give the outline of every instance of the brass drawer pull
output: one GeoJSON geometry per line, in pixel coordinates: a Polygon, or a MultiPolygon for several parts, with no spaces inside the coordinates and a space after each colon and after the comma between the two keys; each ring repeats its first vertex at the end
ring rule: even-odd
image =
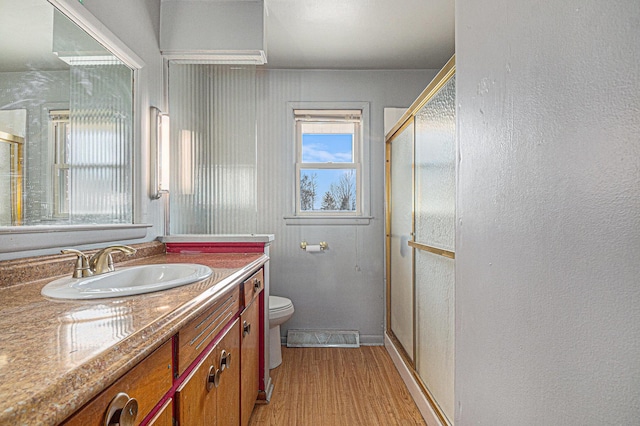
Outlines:
{"type": "Polygon", "coordinates": [[[250,334],[251,330],[251,324],[246,321],[244,321],[243,324],[243,337],[245,337],[250,334]]]}
{"type": "Polygon", "coordinates": [[[219,386],[220,382],[220,375],[221,371],[213,366],[210,366],[209,371],[206,388],[207,388],[207,391],[211,391],[214,387],[216,388],[219,386]]]}
{"type": "Polygon", "coordinates": [[[104,421],[105,426],[115,425],[124,426],[133,426],[138,413],[138,401],[134,398],[130,398],[125,392],[120,392],[111,401],[107,409],[104,421]]]}
{"type": "Polygon", "coordinates": [[[257,278],[255,278],[254,281],[254,289],[256,292],[260,290],[261,286],[261,281],[257,278]]]}
{"type": "Polygon", "coordinates": [[[228,352],[224,350],[222,350],[220,361],[220,369],[222,373],[226,368],[230,368],[231,362],[231,353],[228,352]]]}

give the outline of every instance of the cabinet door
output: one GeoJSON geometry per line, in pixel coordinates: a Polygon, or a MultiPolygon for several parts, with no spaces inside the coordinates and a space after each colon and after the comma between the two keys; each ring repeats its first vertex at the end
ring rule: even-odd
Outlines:
{"type": "Polygon", "coordinates": [[[149,426],[173,426],[173,400],[169,399],[147,424],[149,426]]]}
{"type": "Polygon", "coordinates": [[[219,378],[216,373],[219,375],[219,367],[216,359],[214,359],[218,352],[216,346],[211,349],[207,355],[198,363],[194,369],[185,380],[178,388],[175,395],[177,407],[177,414],[178,424],[182,425],[197,426],[216,426],[216,397],[217,389],[213,380],[219,378]]]}
{"type": "Polygon", "coordinates": [[[241,314],[242,330],[241,353],[241,426],[247,426],[258,394],[259,386],[259,313],[258,304],[256,300],[241,314]]]}
{"type": "Polygon", "coordinates": [[[235,426],[239,425],[240,417],[240,334],[240,323],[237,318],[236,320],[217,346],[217,350],[214,353],[220,366],[220,383],[217,389],[217,426],[235,426]]]}

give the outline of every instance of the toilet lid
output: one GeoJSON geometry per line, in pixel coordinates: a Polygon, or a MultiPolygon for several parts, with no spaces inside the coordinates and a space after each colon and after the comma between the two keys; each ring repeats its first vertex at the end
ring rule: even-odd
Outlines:
{"type": "Polygon", "coordinates": [[[269,310],[273,311],[274,310],[278,310],[285,309],[292,305],[292,303],[290,299],[282,297],[269,295],[269,310]]]}

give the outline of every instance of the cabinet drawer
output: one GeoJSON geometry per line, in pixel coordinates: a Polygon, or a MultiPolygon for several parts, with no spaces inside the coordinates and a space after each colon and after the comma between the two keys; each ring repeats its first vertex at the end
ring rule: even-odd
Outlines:
{"type": "Polygon", "coordinates": [[[62,425],[93,426],[103,426],[105,421],[105,414],[112,400],[120,393],[125,393],[131,398],[135,398],[138,404],[138,413],[134,424],[138,425],[155,406],[172,386],[172,347],[171,340],[169,340],[147,357],[67,420],[62,425]]]}
{"type": "Polygon", "coordinates": [[[202,314],[182,328],[178,333],[179,339],[178,372],[181,375],[200,353],[224,327],[240,309],[239,287],[237,286],[223,295],[208,309],[202,314]]]}
{"type": "Polygon", "coordinates": [[[243,282],[243,295],[244,293],[243,305],[246,307],[250,305],[252,301],[264,288],[264,274],[263,269],[261,269],[253,275],[243,282]]]}
{"type": "Polygon", "coordinates": [[[219,425],[217,426],[239,425],[240,379],[240,327],[238,319],[232,325],[218,343],[207,352],[176,390],[176,419],[179,425],[190,426],[219,425]]]}

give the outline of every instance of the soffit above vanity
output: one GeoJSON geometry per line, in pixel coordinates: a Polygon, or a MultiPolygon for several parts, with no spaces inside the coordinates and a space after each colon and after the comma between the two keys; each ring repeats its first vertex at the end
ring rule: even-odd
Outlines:
{"type": "Polygon", "coordinates": [[[165,56],[187,50],[192,55],[207,53],[223,53],[245,54],[256,59],[253,63],[261,64],[259,55],[263,53],[267,68],[302,69],[440,69],[454,53],[454,2],[450,0],[308,0],[162,0],[161,15],[160,46],[165,56]]]}

